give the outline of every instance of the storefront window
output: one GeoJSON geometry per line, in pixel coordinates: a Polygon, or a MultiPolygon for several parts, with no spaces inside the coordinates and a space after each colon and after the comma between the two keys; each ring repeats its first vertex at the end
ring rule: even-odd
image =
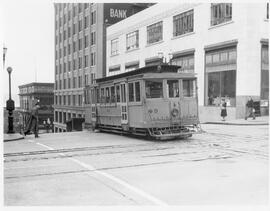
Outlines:
{"type": "Polygon", "coordinates": [[[164,81],[160,80],[147,80],[145,85],[146,89],[146,98],[163,98],[163,87],[162,82],[164,81]]]}
{"type": "Polygon", "coordinates": [[[196,92],[195,81],[193,78],[192,80],[190,79],[188,80],[183,80],[183,97],[194,97],[196,96],[196,92]]]}
{"type": "Polygon", "coordinates": [[[264,45],[262,46],[262,50],[261,67],[262,67],[261,72],[261,99],[268,100],[269,98],[269,58],[268,45],[264,45]]]}
{"type": "Polygon", "coordinates": [[[208,73],[207,75],[208,81],[208,105],[212,105],[219,106],[221,101],[221,98],[225,98],[226,102],[227,102],[227,106],[235,106],[235,101],[236,81],[236,73],[235,69],[230,71],[225,71],[208,73]]]}
{"type": "Polygon", "coordinates": [[[168,80],[167,83],[169,94],[169,98],[172,98],[179,97],[179,81],[177,80],[168,80]]]}

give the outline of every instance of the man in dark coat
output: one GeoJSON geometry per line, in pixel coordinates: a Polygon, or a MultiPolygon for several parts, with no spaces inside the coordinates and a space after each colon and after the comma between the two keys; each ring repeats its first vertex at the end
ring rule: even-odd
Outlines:
{"type": "Polygon", "coordinates": [[[26,135],[30,134],[30,130],[31,131],[35,134],[35,138],[39,137],[38,136],[38,109],[40,108],[39,103],[39,101],[37,100],[34,101],[34,106],[29,114],[29,118],[28,118],[26,126],[26,131],[25,129],[24,135],[26,135]]]}
{"type": "Polygon", "coordinates": [[[250,96],[246,104],[246,114],[245,119],[246,121],[248,117],[252,116],[253,119],[255,119],[254,104],[254,103],[251,97],[250,96]]]}

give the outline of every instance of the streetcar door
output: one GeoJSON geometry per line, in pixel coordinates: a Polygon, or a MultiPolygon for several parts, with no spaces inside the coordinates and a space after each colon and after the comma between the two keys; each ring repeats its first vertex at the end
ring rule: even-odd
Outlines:
{"type": "Polygon", "coordinates": [[[120,102],[121,110],[121,122],[122,126],[124,124],[128,124],[128,113],[127,102],[127,98],[126,93],[127,93],[126,89],[126,85],[125,83],[121,83],[120,85],[121,93],[121,104],[120,102]]]}

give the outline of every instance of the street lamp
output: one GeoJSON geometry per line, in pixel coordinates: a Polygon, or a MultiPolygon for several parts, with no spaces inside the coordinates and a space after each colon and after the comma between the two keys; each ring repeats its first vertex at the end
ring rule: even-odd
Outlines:
{"type": "Polygon", "coordinates": [[[5,69],[5,59],[7,51],[7,48],[5,47],[3,47],[3,69],[5,69]]]}
{"type": "Polygon", "coordinates": [[[13,126],[13,111],[15,107],[14,105],[14,101],[11,98],[11,75],[12,69],[13,68],[9,67],[8,66],[7,71],[9,75],[9,98],[6,102],[6,108],[9,112],[8,121],[8,132],[6,133],[14,133],[13,126]]]}

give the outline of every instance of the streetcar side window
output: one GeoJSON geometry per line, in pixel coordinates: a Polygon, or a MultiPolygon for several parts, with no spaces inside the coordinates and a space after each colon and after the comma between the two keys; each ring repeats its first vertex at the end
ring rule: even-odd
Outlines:
{"type": "Polygon", "coordinates": [[[105,97],[104,88],[101,88],[101,103],[105,103],[105,97]]]}
{"type": "Polygon", "coordinates": [[[115,99],[116,101],[115,96],[115,87],[113,86],[111,86],[111,102],[114,103],[115,103],[115,99]]]}
{"type": "Polygon", "coordinates": [[[174,98],[179,97],[179,81],[177,80],[167,80],[167,84],[169,95],[168,94],[169,98],[174,98]]]}
{"type": "Polygon", "coordinates": [[[132,83],[128,83],[129,95],[129,102],[134,102],[134,84],[132,83]]]}
{"type": "Polygon", "coordinates": [[[140,101],[140,82],[135,82],[135,96],[136,100],[135,98],[136,102],[138,102],[140,101]]]}
{"type": "Polygon", "coordinates": [[[116,85],[116,102],[120,102],[120,86],[118,85],[116,85]]]}
{"type": "Polygon", "coordinates": [[[106,96],[105,98],[107,100],[104,102],[109,103],[110,101],[110,92],[109,87],[106,87],[105,91],[106,90],[105,92],[106,96]]]}
{"type": "Polygon", "coordinates": [[[163,98],[163,81],[161,80],[146,80],[145,85],[146,91],[145,89],[146,93],[146,98],[163,98]]]}
{"type": "Polygon", "coordinates": [[[193,79],[185,79],[187,80],[183,80],[183,97],[195,97],[196,95],[195,80],[193,79]]]}
{"type": "Polygon", "coordinates": [[[126,102],[126,91],[125,84],[121,84],[121,90],[122,102],[126,102]]]}
{"type": "Polygon", "coordinates": [[[96,99],[97,103],[101,103],[100,102],[99,89],[97,87],[96,92],[96,99]]]}

